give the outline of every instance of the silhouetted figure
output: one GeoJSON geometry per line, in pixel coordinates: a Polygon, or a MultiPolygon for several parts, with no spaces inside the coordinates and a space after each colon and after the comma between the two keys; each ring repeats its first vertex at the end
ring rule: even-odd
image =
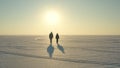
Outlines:
{"type": "Polygon", "coordinates": [[[57,32],[56,37],[56,42],[58,45],[59,36],[57,32]]]}
{"type": "Polygon", "coordinates": [[[65,53],[64,50],[63,46],[62,46],[59,44],[57,44],[57,48],[63,53],[65,53]]]}
{"type": "Polygon", "coordinates": [[[52,43],[53,35],[52,31],[49,35],[50,43],[51,45],[52,43]]]}
{"type": "Polygon", "coordinates": [[[49,56],[51,59],[54,51],[54,46],[53,48],[52,44],[50,44],[47,49],[47,51],[49,55],[49,56]]]}

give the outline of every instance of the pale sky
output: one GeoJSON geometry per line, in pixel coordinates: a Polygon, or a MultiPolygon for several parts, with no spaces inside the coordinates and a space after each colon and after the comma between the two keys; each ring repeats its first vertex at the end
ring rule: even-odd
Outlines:
{"type": "Polygon", "coordinates": [[[52,30],[53,32],[54,33],[58,33],[62,35],[120,35],[120,0],[0,0],[0,35],[48,35],[52,30]],[[50,12],[51,10],[56,12],[58,15],[59,16],[57,21],[54,24],[49,22],[49,23],[45,21],[49,19],[45,19],[46,12],[50,12]]]}

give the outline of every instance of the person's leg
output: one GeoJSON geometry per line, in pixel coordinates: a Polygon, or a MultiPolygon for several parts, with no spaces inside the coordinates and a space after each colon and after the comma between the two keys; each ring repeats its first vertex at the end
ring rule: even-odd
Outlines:
{"type": "Polygon", "coordinates": [[[52,39],[50,39],[50,45],[52,43],[52,39]]]}
{"type": "Polygon", "coordinates": [[[58,44],[58,39],[56,39],[56,43],[58,44]]]}
{"type": "Polygon", "coordinates": [[[51,45],[52,43],[52,38],[51,40],[51,45]]]}

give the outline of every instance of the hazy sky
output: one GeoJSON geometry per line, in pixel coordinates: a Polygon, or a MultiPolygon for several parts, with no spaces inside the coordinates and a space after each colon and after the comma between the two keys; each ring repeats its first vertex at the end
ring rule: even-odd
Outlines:
{"type": "Polygon", "coordinates": [[[68,35],[120,35],[120,0],[0,0],[0,35],[45,35],[49,34],[50,31],[52,31],[55,33],[63,34],[68,35]],[[44,21],[45,12],[49,12],[51,10],[55,10],[60,16],[59,22],[53,25],[49,25],[50,23],[49,24],[45,22],[44,21]]]}

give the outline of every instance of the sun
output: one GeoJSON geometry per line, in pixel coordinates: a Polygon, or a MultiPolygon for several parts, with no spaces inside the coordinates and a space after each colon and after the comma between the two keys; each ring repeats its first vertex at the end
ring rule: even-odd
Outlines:
{"type": "Polygon", "coordinates": [[[60,16],[58,12],[56,11],[52,11],[54,10],[46,12],[45,18],[46,22],[52,25],[53,25],[59,22],[60,18],[60,16]]]}

